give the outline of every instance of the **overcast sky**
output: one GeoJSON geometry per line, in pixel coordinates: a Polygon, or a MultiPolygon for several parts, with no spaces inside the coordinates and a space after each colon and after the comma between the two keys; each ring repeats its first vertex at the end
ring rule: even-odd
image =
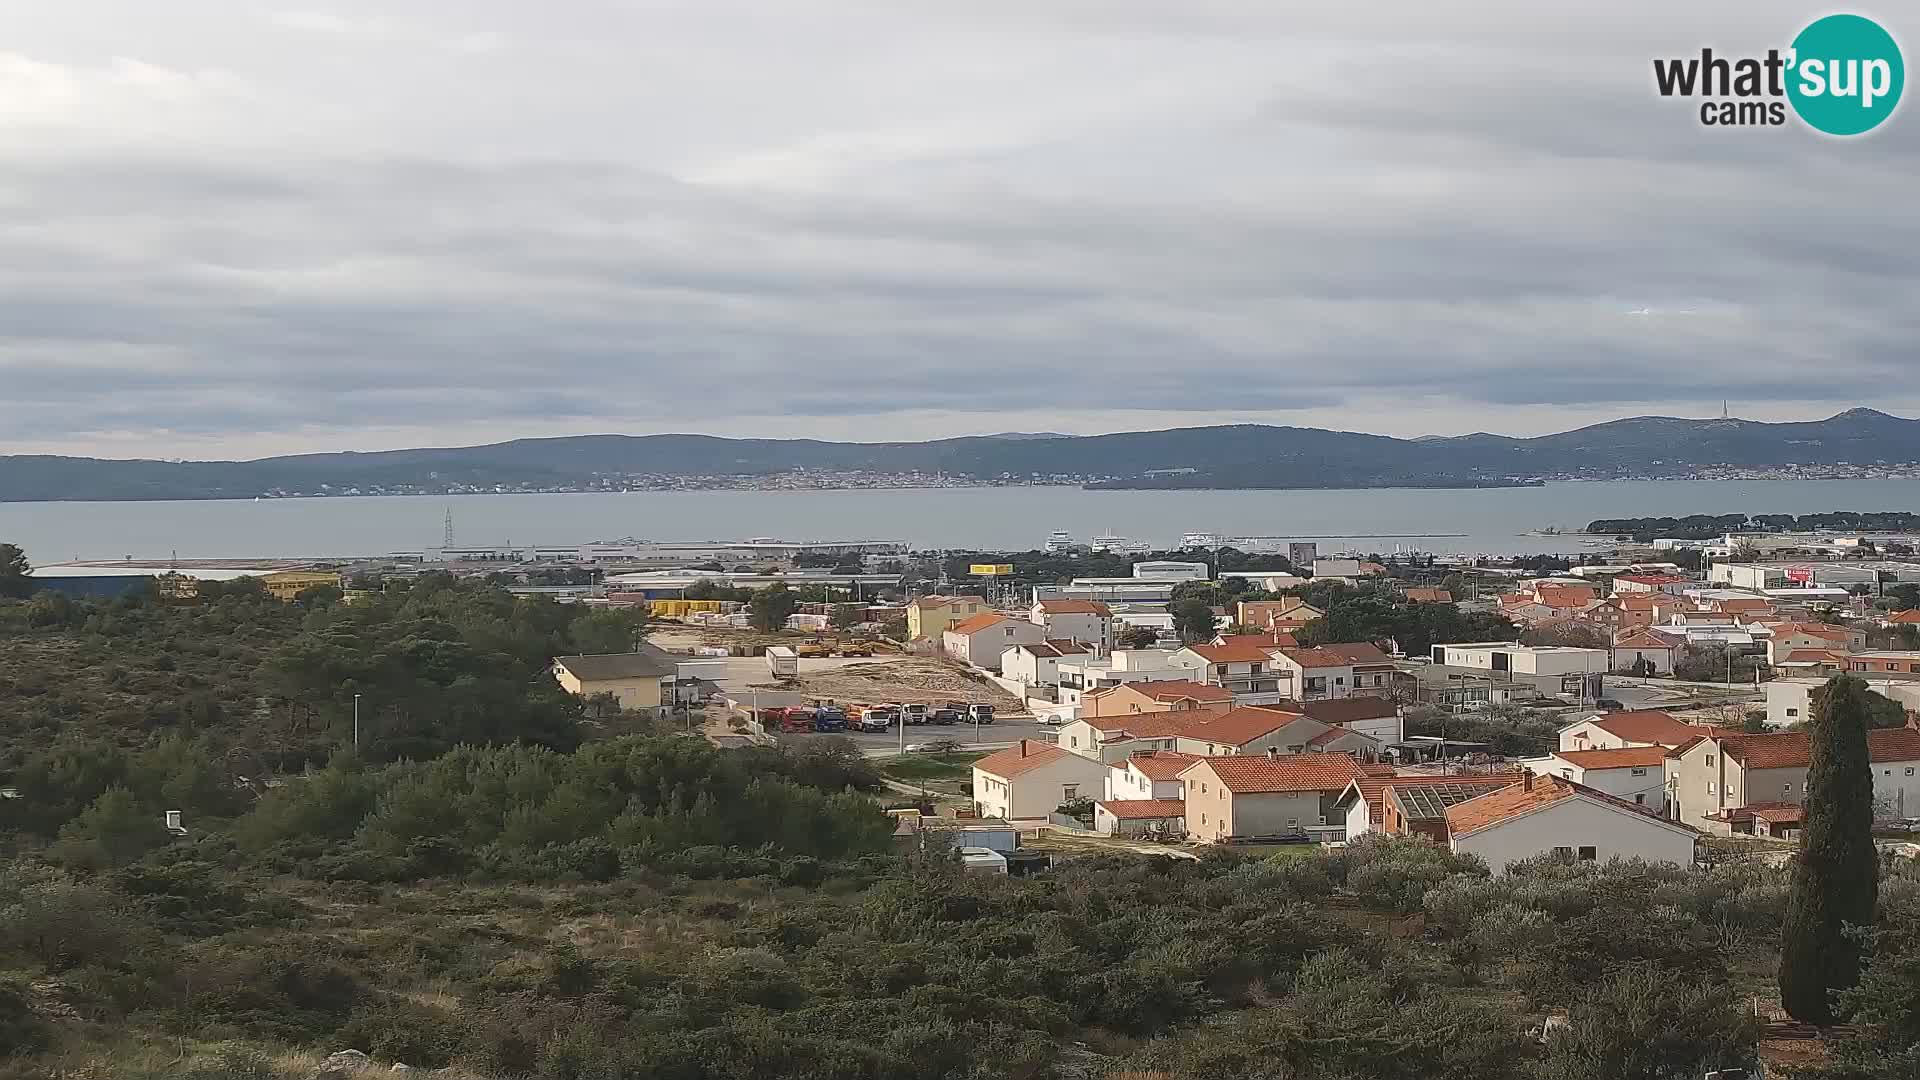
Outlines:
{"type": "MultiPolygon", "coordinates": [[[[275,8],[271,0],[0,0],[0,451],[203,457],[489,441],[528,435],[681,431],[875,440],[1017,430],[1084,432],[1251,421],[1417,435],[1485,430],[1529,435],[1637,413],[1812,418],[1860,404],[1920,414],[1919,116],[1912,101],[1874,135],[1841,142],[1799,128],[1703,129],[1692,105],[1653,94],[1651,58],[1782,46],[1823,7],[1798,3],[1437,4],[1424,0],[1310,6],[1265,0],[392,0],[275,8]]],[[[1914,61],[1920,16],[1887,21],[1914,61]]]]}

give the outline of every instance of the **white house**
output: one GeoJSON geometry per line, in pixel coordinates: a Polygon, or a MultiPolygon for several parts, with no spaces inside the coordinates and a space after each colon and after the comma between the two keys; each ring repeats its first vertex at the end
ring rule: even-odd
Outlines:
{"type": "Polygon", "coordinates": [[[1033,623],[984,612],[946,629],[942,636],[943,650],[947,656],[977,668],[998,671],[1006,648],[1022,644],[1037,644],[1044,640],[1045,629],[1033,623]]]}
{"type": "Polygon", "coordinates": [[[1638,710],[1605,713],[1588,717],[1561,728],[1559,732],[1559,749],[1565,751],[1657,746],[1671,749],[1709,732],[1708,728],[1688,724],[1661,710],[1638,710]]]}
{"type": "Polygon", "coordinates": [[[1044,818],[1063,803],[1077,799],[1093,799],[1102,795],[1109,768],[1098,760],[1070,753],[1048,743],[1024,740],[975,762],[973,770],[973,798],[980,815],[1004,818],[1044,818]]]}
{"type": "Polygon", "coordinates": [[[1177,837],[1185,834],[1185,803],[1179,799],[1097,801],[1095,805],[1095,831],[1104,835],[1130,836],[1169,835],[1177,837]]]}
{"type": "Polygon", "coordinates": [[[1446,808],[1445,815],[1449,845],[1455,853],[1479,855],[1496,874],[1515,862],[1548,853],[1587,862],[1637,858],[1686,866],[1693,864],[1697,832],[1686,826],[1666,820],[1612,796],[1558,776],[1535,776],[1529,772],[1518,782],[1446,808]]]}
{"type": "Polygon", "coordinates": [[[1183,772],[1187,834],[1206,842],[1304,833],[1317,839],[1338,840],[1344,836],[1344,823],[1333,808],[1339,796],[1356,779],[1365,774],[1348,754],[1308,754],[1272,758],[1262,755],[1202,758],[1183,772]]]}
{"type": "Polygon", "coordinates": [[[1184,798],[1184,786],[1180,778],[1180,773],[1199,759],[1196,755],[1169,751],[1143,751],[1131,755],[1123,761],[1111,765],[1103,798],[1107,801],[1178,799],[1184,798]]]}
{"type": "Polygon", "coordinates": [[[1616,635],[1611,648],[1611,669],[1618,672],[1634,671],[1643,663],[1651,665],[1651,673],[1657,675],[1671,675],[1676,654],[1681,650],[1681,643],[1648,628],[1635,628],[1616,635]]]}
{"type": "MultiPolygon", "coordinates": [[[[1805,722],[1811,716],[1812,694],[1828,682],[1828,678],[1794,677],[1773,679],[1764,684],[1767,695],[1768,726],[1778,728],[1791,727],[1805,722]]],[[[1920,711],[1920,681],[1889,678],[1877,679],[1867,676],[1865,680],[1872,691],[1895,701],[1908,711],[1920,711]]]]}
{"type": "Polygon", "coordinates": [[[1396,813],[1391,828],[1387,822],[1391,789],[1400,796],[1402,806],[1417,796],[1443,811],[1446,806],[1512,783],[1518,778],[1513,772],[1496,774],[1380,776],[1368,775],[1355,779],[1335,802],[1336,814],[1345,821],[1345,838],[1350,841],[1370,832],[1387,832],[1397,835],[1416,833],[1438,840],[1445,839],[1424,828],[1413,828],[1396,813]]]}
{"type": "Polygon", "coordinates": [[[1115,619],[1109,606],[1099,601],[1067,599],[1045,599],[1036,601],[1030,613],[1030,621],[1045,628],[1045,639],[1055,641],[1065,640],[1082,642],[1093,647],[1095,652],[1104,654],[1113,648],[1115,619]]]}
{"type": "Polygon", "coordinates": [[[1276,702],[1299,696],[1293,674],[1276,662],[1277,647],[1259,645],[1239,638],[1222,645],[1196,644],[1179,650],[1168,660],[1171,666],[1189,669],[1193,681],[1230,690],[1239,702],[1249,705],[1276,702]]]}
{"type": "Polygon", "coordinates": [[[1060,680],[1059,665],[1063,659],[1082,659],[1090,653],[1090,647],[1071,640],[1051,640],[1038,643],[1016,645],[1003,650],[1000,667],[1003,676],[1024,686],[1057,686],[1060,680]]]}
{"type": "Polygon", "coordinates": [[[1369,695],[1355,695],[1350,697],[1326,699],[1301,703],[1296,707],[1307,716],[1324,724],[1363,734],[1381,743],[1397,743],[1405,740],[1405,724],[1398,705],[1386,697],[1369,695]]]}
{"type": "Polygon", "coordinates": [[[1391,686],[1396,669],[1393,659],[1370,643],[1340,643],[1307,648],[1281,648],[1273,650],[1274,662],[1290,692],[1290,696],[1302,701],[1349,697],[1355,694],[1384,695],[1391,686]]]}
{"type": "Polygon", "coordinates": [[[1192,669],[1172,666],[1169,662],[1175,650],[1146,649],[1142,650],[1117,649],[1105,657],[1094,657],[1090,654],[1074,657],[1061,657],[1056,663],[1060,701],[1065,704],[1077,703],[1084,694],[1129,683],[1163,681],[1186,681],[1192,678],[1192,669]]]}
{"type": "Polygon", "coordinates": [[[1666,782],[1665,763],[1667,747],[1655,745],[1626,748],[1558,751],[1543,758],[1527,759],[1522,763],[1533,774],[1559,776],[1664,815],[1666,782]]]}

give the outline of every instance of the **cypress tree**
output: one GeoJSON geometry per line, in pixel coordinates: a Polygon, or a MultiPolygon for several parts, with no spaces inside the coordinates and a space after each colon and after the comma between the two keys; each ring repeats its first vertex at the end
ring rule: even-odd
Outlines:
{"type": "Polygon", "coordinates": [[[1870,708],[1867,685],[1855,676],[1839,675],[1817,692],[1808,727],[1811,743],[1802,846],[1794,862],[1790,897],[1785,919],[1779,982],[1784,1009],[1797,1020],[1824,1025],[1834,1023],[1832,992],[1853,987],[1861,973],[1858,944],[1843,933],[1843,927],[1872,925],[1877,901],[1877,857],[1872,838],[1872,777],[1866,738],[1870,708]]]}

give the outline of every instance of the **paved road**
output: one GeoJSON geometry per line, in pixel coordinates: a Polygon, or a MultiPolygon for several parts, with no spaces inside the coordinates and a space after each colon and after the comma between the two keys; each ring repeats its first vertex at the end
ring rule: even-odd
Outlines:
{"type": "MultiPolygon", "coordinates": [[[[1012,745],[1023,738],[1052,742],[1057,730],[1032,720],[1002,718],[993,723],[979,726],[977,736],[975,725],[910,725],[905,728],[904,741],[907,745],[952,739],[967,750],[990,750],[1012,745]]],[[[896,727],[885,734],[856,732],[839,733],[850,739],[868,756],[889,756],[897,753],[903,739],[896,727]]],[[[783,740],[804,740],[821,736],[805,733],[792,733],[779,736],[783,740]]]]}

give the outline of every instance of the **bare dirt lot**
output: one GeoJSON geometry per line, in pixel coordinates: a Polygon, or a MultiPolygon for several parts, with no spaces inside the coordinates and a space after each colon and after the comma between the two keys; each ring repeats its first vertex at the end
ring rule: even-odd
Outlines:
{"type": "Polygon", "coordinates": [[[796,686],[810,696],[845,701],[880,703],[903,703],[924,702],[930,704],[978,702],[992,704],[998,714],[1025,713],[1025,705],[987,678],[972,675],[952,663],[921,657],[898,657],[882,661],[848,663],[836,669],[802,674],[796,686]]]}

